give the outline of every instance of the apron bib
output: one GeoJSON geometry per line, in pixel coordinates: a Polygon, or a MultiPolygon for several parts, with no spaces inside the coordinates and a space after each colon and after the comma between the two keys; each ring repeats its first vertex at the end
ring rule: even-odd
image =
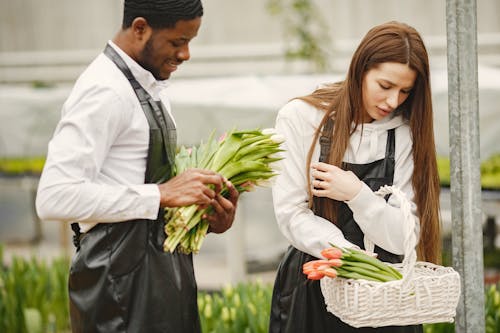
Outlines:
{"type": "MultiPolygon", "coordinates": [[[[334,332],[343,333],[360,332],[409,333],[423,333],[422,325],[399,327],[392,326],[377,328],[355,328],[348,325],[326,310],[326,306],[320,287],[320,280],[309,280],[302,271],[303,264],[316,258],[290,246],[280,263],[273,291],[269,333],[334,332]]],[[[388,130],[385,158],[366,164],[343,163],[342,168],[351,171],[374,191],[378,190],[383,185],[392,185],[394,172],[395,129],[388,130]]],[[[364,235],[353,218],[352,212],[346,204],[342,202],[339,206],[337,226],[341,229],[346,239],[364,249],[363,239],[364,235]]],[[[328,156],[333,128],[333,121],[329,120],[325,125],[320,141],[321,152],[319,161],[324,162],[328,156]]],[[[388,252],[376,246],[375,251],[381,260],[395,263],[402,261],[402,257],[388,252]]],[[[322,216],[321,212],[314,208],[315,214],[322,216]]]]}
{"type": "MultiPolygon", "coordinates": [[[[100,223],[85,234],[76,235],[77,251],[72,261],[69,280],[70,313],[73,332],[176,332],[196,333],[200,332],[200,326],[197,303],[197,289],[191,256],[176,252],[172,254],[163,252],[163,243],[165,239],[164,228],[163,209],[160,209],[158,220],[138,220],[115,223],[100,223]]],[[[150,128],[150,136],[145,179],[145,183],[161,183],[171,178],[176,146],[176,131],[173,121],[164,110],[161,102],[155,102],[136,80],[124,62],[112,47],[107,45],[104,52],[126,76],[133,88],[141,104],[150,128]]]]}

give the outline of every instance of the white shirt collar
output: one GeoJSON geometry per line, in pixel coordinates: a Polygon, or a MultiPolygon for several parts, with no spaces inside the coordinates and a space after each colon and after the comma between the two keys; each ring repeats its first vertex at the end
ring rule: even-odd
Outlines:
{"type": "Polygon", "coordinates": [[[120,56],[124,61],[129,68],[136,79],[147,92],[152,96],[154,100],[159,100],[159,96],[160,92],[169,86],[170,82],[168,80],[156,80],[154,76],[148,71],[141,66],[133,59],[116,45],[116,44],[109,40],[108,43],[120,56]]]}

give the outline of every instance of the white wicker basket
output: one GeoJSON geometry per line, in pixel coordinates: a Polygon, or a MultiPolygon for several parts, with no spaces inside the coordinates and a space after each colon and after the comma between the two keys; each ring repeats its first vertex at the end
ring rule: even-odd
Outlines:
{"type": "MultiPolygon", "coordinates": [[[[405,242],[406,248],[403,263],[392,265],[404,274],[401,280],[386,282],[378,282],[340,278],[322,278],[320,284],[328,311],[346,323],[354,327],[364,327],[401,326],[428,323],[447,322],[453,322],[460,294],[460,276],[453,268],[440,266],[425,262],[416,262],[416,238],[414,230],[416,222],[410,211],[410,204],[403,192],[394,187],[384,186],[376,194],[383,195],[391,193],[400,200],[405,219],[406,233],[405,242]]],[[[365,246],[369,250],[373,250],[373,244],[365,240],[365,246]]]]}

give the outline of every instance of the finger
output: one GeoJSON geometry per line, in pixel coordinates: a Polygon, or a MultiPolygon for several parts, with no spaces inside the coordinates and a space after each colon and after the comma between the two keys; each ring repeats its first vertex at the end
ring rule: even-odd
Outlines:
{"type": "Polygon", "coordinates": [[[224,183],[224,177],[218,174],[218,179],[216,185],[215,183],[215,187],[216,193],[220,193],[223,189],[224,183]]]}
{"type": "Polygon", "coordinates": [[[322,189],[317,189],[313,188],[311,191],[314,196],[319,197],[326,197],[327,195],[327,191],[322,189]]]}
{"type": "Polygon", "coordinates": [[[221,191],[223,182],[223,177],[218,174],[211,174],[209,175],[202,175],[201,178],[201,182],[205,184],[211,184],[215,186],[215,190],[218,194],[221,191]]]}
{"type": "Polygon", "coordinates": [[[229,199],[219,195],[216,199],[217,199],[215,203],[219,205],[221,209],[222,210],[216,212],[221,213],[233,214],[236,208],[236,204],[234,203],[230,200],[229,199]]]}
{"type": "Polygon", "coordinates": [[[321,180],[325,180],[328,176],[328,173],[324,171],[317,170],[313,170],[313,172],[311,172],[312,177],[315,179],[321,180]]]}
{"type": "Polygon", "coordinates": [[[191,179],[196,179],[200,181],[204,184],[211,184],[215,185],[218,190],[222,187],[223,180],[224,181],[222,176],[211,170],[192,168],[194,169],[189,169],[188,171],[195,174],[195,176],[192,175],[187,176],[191,179]],[[196,177],[197,174],[198,177],[196,177]]]}
{"type": "Polygon", "coordinates": [[[236,206],[237,201],[239,197],[239,193],[235,187],[229,180],[225,180],[225,184],[228,190],[228,198],[230,202],[231,202],[233,206],[236,206]]]}
{"type": "Polygon", "coordinates": [[[320,162],[316,162],[312,164],[311,163],[311,167],[316,170],[319,171],[325,172],[326,171],[331,167],[333,166],[331,165],[326,163],[320,162]]]}
{"type": "Polygon", "coordinates": [[[213,190],[211,189],[207,186],[203,186],[202,191],[202,195],[208,199],[209,203],[216,197],[217,193],[213,190]]]}
{"type": "Polygon", "coordinates": [[[220,195],[217,195],[215,199],[213,201],[211,205],[216,213],[219,214],[223,213],[225,210],[222,204],[222,201],[228,201],[220,195]]]}

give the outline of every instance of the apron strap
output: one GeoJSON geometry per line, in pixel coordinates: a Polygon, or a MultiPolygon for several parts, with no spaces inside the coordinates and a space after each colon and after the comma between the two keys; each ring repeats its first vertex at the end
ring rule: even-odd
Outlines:
{"type": "MultiPolygon", "coordinates": [[[[326,162],[330,151],[331,144],[333,131],[333,122],[332,118],[328,118],[323,128],[321,135],[319,139],[320,147],[320,153],[319,162],[326,162]]],[[[390,158],[395,159],[395,129],[393,128],[388,130],[385,159],[390,158]]]]}
{"type": "MultiPolygon", "coordinates": [[[[164,111],[163,104],[159,101],[154,101],[150,94],[145,90],[135,78],[127,65],[117,52],[108,43],[103,52],[120,70],[128,80],[136,95],[147,119],[151,135],[151,129],[159,129],[161,134],[162,148],[162,154],[165,158],[161,158],[162,162],[167,162],[162,165],[154,165],[157,173],[163,173],[164,177],[160,179],[164,181],[170,178],[175,159],[175,152],[177,139],[175,125],[168,113],[164,111]]],[[[73,240],[74,245],[79,251],[81,234],[78,222],[75,222],[70,225],[74,233],[73,240]]],[[[148,159],[145,182],[153,182],[154,178],[149,169],[149,159],[151,149],[148,153],[148,159]]]]}
{"type": "Polygon", "coordinates": [[[389,130],[388,129],[388,134],[386,148],[386,153],[385,158],[388,159],[388,158],[393,159],[395,158],[395,129],[393,128],[389,130]]]}
{"type": "Polygon", "coordinates": [[[160,102],[155,102],[151,96],[140,84],[135,78],[127,65],[117,52],[108,43],[104,50],[104,54],[118,67],[129,81],[146,115],[151,126],[153,121],[160,130],[162,135],[168,165],[174,165],[175,153],[175,143],[173,149],[167,148],[172,146],[171,142],[172,138],[176,141],[175,127],[173,121],[167,113],[167,117],[160,102]],[[147,112],[151,110],[154,112],[147,112]]]}

